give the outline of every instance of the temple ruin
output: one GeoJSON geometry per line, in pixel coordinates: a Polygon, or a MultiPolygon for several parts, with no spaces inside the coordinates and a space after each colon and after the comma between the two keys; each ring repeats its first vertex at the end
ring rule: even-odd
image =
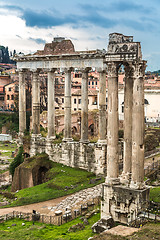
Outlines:
{"type": "Polygon", "coordinates": [[[102,50],[86,51],[76,52],[71,42],[62,38],[55,39],[51,44],[46,45],[43,51],[39,51],[33,55],[19,56],[16,58],[19,75],[19,138],[21,142],[26,126],[26,106],[25,83],[25,75],[26,71],[32,71],[32,116],[33,132],[31,138],[31,155],[41,152],[45,152],[49,154],[50,159],[74,167],[79,167],[93,172],[97,174],[106,174],[106,180],[103,185],[102,194],[102,199],[101,218],[106,218],[111,217],[116,221],[127,223],[135,219],[138,213],[147,206],[149,199],[149,190],[144,183],[144,77],[146,65],[146,61],[142,60],[141,46],[139,42],[134,42],[132,36],[127,36],[117,33],[113,33],[109,35],[108,51],[102,50]],[[99,141],[95,144],[89,143],[88,136],[88,73],[92,68],[96,69],[100,74],[99,103],[99,141]],[[65,117],[64,138],[61,145],[56,145],[52,143],[55,138],[55,121],[54,98],[54,85],[55,71],[60,70],[65,72],[65,117]],[[82,72],[81,97],[82,101],[81,114],[81,138],[80,142],[74,142],[71,133],[71,72],[77,69],[82,72]],[[119,176],[118,135],[118,70],[123,65],[125,72],[124,127],[124,149],[123,172],[119,176]],[[46,139],[41,137],[40,130],[40,87],[38,75],[41,68],[48,73],[48,135],[46,139]],[[106,127],[106,71],[108,74],[108,119],[106,127]]]}

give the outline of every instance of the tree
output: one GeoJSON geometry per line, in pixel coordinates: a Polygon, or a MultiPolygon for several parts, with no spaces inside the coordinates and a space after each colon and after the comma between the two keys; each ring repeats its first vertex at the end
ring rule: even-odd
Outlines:
{"type": "Polygon", "coordinates": [[[9,171],[12,176],[12,180],[14,175],[15,169],[17,167],[22,163],[23,163],[24,160],[23,155],[23,146],[20,146],[19,149],[18,153],[14,159],[11,163],[9,167],[9,171]]]}

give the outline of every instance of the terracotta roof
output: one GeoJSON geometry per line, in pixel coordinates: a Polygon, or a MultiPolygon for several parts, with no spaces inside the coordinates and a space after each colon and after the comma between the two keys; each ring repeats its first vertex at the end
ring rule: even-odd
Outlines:
{"type": "MultiPolygon", "coordinates": [[[[77,96],[81,96],[81,89],[76,89],[78,90],[72,89],[72,95],[77,96]]],[[[93,96],[97,95],[97,90],[88,89],[88,96],[93,96]]]]}

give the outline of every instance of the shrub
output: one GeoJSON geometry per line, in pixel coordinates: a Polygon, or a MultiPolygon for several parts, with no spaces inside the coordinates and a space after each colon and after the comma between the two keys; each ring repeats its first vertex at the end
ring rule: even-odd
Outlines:
{"type": "Polygon", "coordinates": [[[20,148],[19,146],[19,150],[18,153],[14,159],[11,163],[9,167],[10,174],[12,175],[12,179],[13,178],[15,170],[16,166],[17,168],[22,162],[23,164],[24,159],[23,158],[23,146],[21,146],[20,148]]]}

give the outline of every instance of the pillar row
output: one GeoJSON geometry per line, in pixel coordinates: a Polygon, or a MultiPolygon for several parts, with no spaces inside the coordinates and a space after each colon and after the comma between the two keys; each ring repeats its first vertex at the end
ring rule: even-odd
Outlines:
{"type": "Polygon", "coordinates": [[[99,138],[98,143],[106,144],[107,143],[106,136],[106,72],[104,71],[99,71],[100,76],[99,81],[99,138]]]}
{"type": "Polygon", "coordinates": [[[55,77],[55,69],[51,69],[48,73],[48,138],[53,138],[54,140],[55,136],[55,108],[54,104],[55,98],[55,89],[54,85],[55,77]]]}
{"type": "Polygon", "coordinates": [[[25,78],[25,72],[26,71],[23,70],[19,71],[19,136],[23,136],[24,132],[26,128],[26,95],[25,78]]]}
{"type": "Polygon", "coordinates": [[[83,143],[87,143],[89,142],[88,137],[88,75],[89,69],[87,68],[82,70],[82,76],[81,93],[81,140],[79,140],[83,143]]]}
{"type": "Polygon", "coordinates": [[[36,71],[32,73],[32,122],[33,130],[33,134],[40,134],[40,83],[38,77],[38,71],[36,71]]]}
{"type": "Polygon", "coordinates": [[[118,159],[119,161],[118,148],[118,130],[119,126],[118,113],[118,66],[114,63],[113,62],[108,64],[108,114],[107,135],[107,174],[106,183],[111,184],[117,183],[118,182],[119,170],[118,159]]]}

